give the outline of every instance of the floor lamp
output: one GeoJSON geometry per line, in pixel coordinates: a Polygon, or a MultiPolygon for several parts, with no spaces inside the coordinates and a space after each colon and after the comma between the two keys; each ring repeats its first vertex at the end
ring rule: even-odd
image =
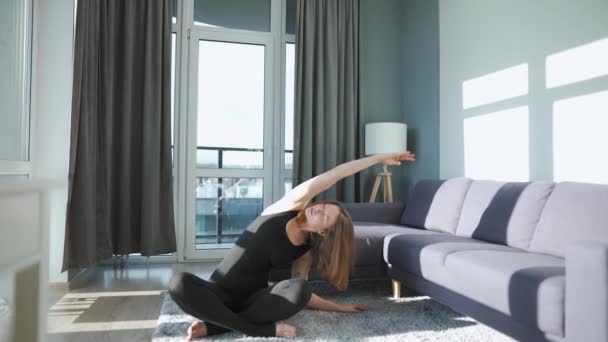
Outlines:
{"type": "MultiPolygon", "coordinates": [[[[403,123],[385,122],[379,123],[374,123],[366,124],[365,129],[365,154],[369,155],[385,153],[397,153],[407,151],[407,125],[403,123]]],[[[370,199],[370,203],[374,202],[382,182],[384,182],[383,191],[384,202],[393,203],[392,180],[392,173],[388,171],[387,164],[383,164],[383,171],[378,173],[375,180],[370,199]]]]}

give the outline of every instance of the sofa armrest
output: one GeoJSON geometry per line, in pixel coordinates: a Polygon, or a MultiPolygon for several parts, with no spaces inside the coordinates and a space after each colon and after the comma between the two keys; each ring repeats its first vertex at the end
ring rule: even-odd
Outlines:
{"type": "Polygon", "coordinates": [[[577,341],[596,342],[603,342],[608,341],[608,244],[594,241],[575,242],[566,248],[566,286],[565,309],[565,329],[566,341],[571,342],[577,341]]]}
{"type": "Polygon", "coordinates": [[[391,224],[399,224],[403,212],[406,204],[398,202],[396,203],[344,203],[344,206],[351,216],[353,221],[382,223],[391,224]]]}

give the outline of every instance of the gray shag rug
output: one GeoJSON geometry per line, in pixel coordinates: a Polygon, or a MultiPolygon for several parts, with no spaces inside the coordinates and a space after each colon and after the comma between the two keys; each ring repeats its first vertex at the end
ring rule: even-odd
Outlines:
{"type": "MultiPolygon", "coordinates": [[[[368,281],[356,282],[352,281],[346,292],[337,292],[324,282],[312,283],[314,292],[337,303],[366,305],[369,311],[355,314],[338,313],[305,309],[286,321],[296,327],[298,336],[294,338],[264,338],[248,337],[240,333],[233,332],[202,338],[201,341],[233,340],[246,341],[308,340],[325,341],[345,340],[388,341],[440,341],[461,342],[489,341],[498,342],[514,340],[425,296],[404,292],[401,299],[393,299],[390,292],[390,281],[368,281]]],[[[184,313],[172,300],[166,292],[152,342],[165,342],[184,341],[188,327],[196,319],[184,313]]]]}

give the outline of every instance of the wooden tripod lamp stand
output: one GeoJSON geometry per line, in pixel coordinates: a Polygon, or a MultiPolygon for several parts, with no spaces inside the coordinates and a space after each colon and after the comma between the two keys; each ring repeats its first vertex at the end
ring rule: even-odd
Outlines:
{"type": "MultiPolygon", "coordinates": [[[[371,123],[366,125],[365,130],[365,154],[370,155],[384,153],[397,153],[407,151],[407,125],[402,123],[386,122],[380,123],[371,123]]],[[[374,202],[381,184],[384,180],[383,191],[383,196],[384,202],[393,203],[392,180],[392,173],[388,171],[388,166],[384,163],[383,171],[377,174],[374,184],[370,199],[370,203],[374,202]]]]}

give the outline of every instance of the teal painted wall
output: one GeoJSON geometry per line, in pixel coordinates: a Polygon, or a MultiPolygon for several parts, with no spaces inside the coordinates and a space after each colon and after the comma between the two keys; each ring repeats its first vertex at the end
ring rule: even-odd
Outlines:
{"type": "MultiPolygon", "coordinates": [[[[553,133],[553,105],[555,101],[608,90],[608,80],[606,76],[549,89],[546,84],[546,60],[548,56],[600,40],[608,37],[608,0],[582,0],[578,1],[556,0],[526,0],[498,1],[476,0],[457,1],[442,0],[439,5],[440,29],[440,176],[445,178],[465,175],[464,135],[463,124],[464,119],[518,106],[529,106],[529,176],[530,180],[553,179],[554,138],[553,133]],[[462,95],[463,82],[524,63],[528,65],[528,94],[523,96],[467,110],[463,110],[462,95]]],[[[513,132],[513,139],[518,139],[518,132],[513,132]]],[[[599,155],[591,158],[607,158],[599,155]]],[[[504,158],[513,157],[505,154],[504,158]]]]}
{"type": "MultiPolygon", "coordinates": [[[[422,179],[435,179],[439,176],[439,0],[361,0],[361,94],[362,108],[366,123],[386,121],[395,122],[405,122],[408,126],[408,148],[417,154],[417,162],[398,167],[394,166],[389,169],[393,174],[393,189],[395,200],[406,202],[415,183],[422,179]]],[[[377,166],[363,173],[364,189],[364,199],[369,199],[375,173],[381,171],[381,166],[377,166]]]]}
{"type": "Polygon", "coordinates": [[[402,57],[401,61],[403,86],[402,97],[404,112],[404,119],[408,126],[408,149],[417,154],[417,161],[401,168],[404,189],[409,195],[417,181],[424,179],[438,179],[439,175],[439,4],[438,0],[408,0],[403,2],[402,31],[402,57]]]}
{"type": "MultiPolygon", "coordinates": [[[[402,39],[403,35],[402,22],[402,15],[403,1],[397,0],[361,0],[360,5],[360,96],[362,115],[365,123],[378,122],[404,122],[403,114],[402,39]]],[[[369,200],[376,173],[381,171],[382,167],[378,165],[361,172],[362,186],[362,197],[365,202],[369,200]]],[[[394,167],[390,170],[394,173],[393,190],[395,201],[402,201],[405,195],[404,182],[401,168],[394,167]]],[[[382,194],[378,194],[377,200],[382,201],[382,194]]]]}

